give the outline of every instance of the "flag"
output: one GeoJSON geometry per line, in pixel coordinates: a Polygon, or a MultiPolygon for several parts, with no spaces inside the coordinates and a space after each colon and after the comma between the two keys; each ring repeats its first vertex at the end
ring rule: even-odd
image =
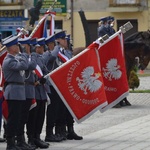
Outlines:
{"type": "Polygon", "coordinates": [[[35,28],[30,35],[31,38],[39,38],[46,37],[44,38],[48,37],[47,32],[47,18],[50,14],[51,15],[50,26],[50,35],[53,35],[54,33],[55,25],[54,18],[56,14],[55,12],[51,12],[49,11],[45,13],[43,17],[39,22],[35,28]]]}
{"type": "Polygon", "coordinates": [[[50,27],[50,35],[49,33],[50,36],[54,35],[55,24],[55,20],[54,19],[56,15],[56,12],[51,12],[51,16],[50,27]]]}
{"type": "Polygon", "coordinates": [[[91,46],[91,48],[85,50],[78,55],[73,58],[65,63],[61,66],[49,74],[49,78],[56,91],[57,91],[62,100],[72,115],[78,123],[82,122],[84,120],[94,113],[94,112],[107,105],[107,101],[104,88],[103,80],[100,69],[98,56],[97,54],[97,50],[91,46]]]}
{"type": "Polygon", "coordinates": [[[39,65],[37,65],[35,70],[34,71],[36,75],[40,78],[43,76],[43,73],[39,65]]]}
{"type": "Polygon", "coordinates": [[[104,83],[105,87],[106,96],[108,101],[108,105],[101,109],[101,112],[103,112],[112,107],[118,103],[129,94],[129,91],[127,78],[126,71],[124,54],[123,37],[122,33],[117,32],[117,33],[113,35],[110,39],[107,40],[105,44],[101,45],[98,51],[100,58],[101,69],[104,83]]]}
{"type": "Polygon", "coordinates": [[[68,61],[70,59],[67,57],[59,51],[58,56],[62,61],[64,63],[68,61]]]}
{"type": "Polygon", "coordinates": [[[7,50],[5,49],[1,51],[0,54],[0,65],[2,65],[4,59],[7,54],[7,50]]]}
{"type": "Polygon", "coordinates": [[[49,13],[48,13],[46,14],[45,14],[41,20],[39,22],[35,28],[30,35],[31,38],[42,38],[44,34],[44,30],[45,20],[46,22],[48,15],[49,17],[49,13]]]}
{"type": "Polygon", "coordinates": [[[32,99],[31,105],[29,110],[31,110],[35,107],[37,106],[36,99],[32,99]]]}
{"type": "Polygon", "coordinates": [[[45,20],[44,19],[44,23],[43,36],[41,36],[47,38],[47,16],[45,20]]]}
{"type": "Polygon", "coordinates": [[[8,105],[6,100],[4,99],[3,98],[2,107],[2,116],[5,123],[7,123],[8,113],[8,105]]]}
{"type": "Polygon", "coordinates": [[[2,104],[1,108],[2,106],[2,116],[5,122],[6,123],[7,123],[8,113],[8,107],[7,102],[4,98],[3,93],[4,79],[3,73],[2,72],[2,68],[0,64],[0,100],[2,104]]]}

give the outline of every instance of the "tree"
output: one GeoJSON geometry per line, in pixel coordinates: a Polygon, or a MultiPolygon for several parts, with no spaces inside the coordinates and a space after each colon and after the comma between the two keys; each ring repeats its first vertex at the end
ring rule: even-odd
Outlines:
{"type": "Polygon", "coordinates": [[[140,83],[140,81],[135,70],[133,70],[135,69],[131,70],[129,78],[129,82],[128,80],[129,84],[129,88],[133,90],[134,92],[134,89],[139,87],[140,83]]]}

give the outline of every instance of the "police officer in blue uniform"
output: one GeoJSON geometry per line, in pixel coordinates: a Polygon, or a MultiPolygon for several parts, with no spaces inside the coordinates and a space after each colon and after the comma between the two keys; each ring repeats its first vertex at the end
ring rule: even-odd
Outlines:
{"type": "Polygon", "coordinates": [[[102,37],[107,34],[108,35],[109,35],[108,22],[108,17],[102,17],[104,18],[100,18],[101,25],[99,26],[98,31],[98,37],[102,37]]]}
{"type": "Polygon", "coordinates": [[[108,16],[108,24],[109,36],[113,35],[115,32],[114,27],[113,29],[114,23],[114,17],[110,16],[108,16]]]}
{"type": "MultiPolygon", "coordinates": [[[[35,97],[37,105],[35,108],[30,111],[30,113],[27,125],[27,134],[29,135],[33,135],[34,139],[34,143],[37,147],[42,148],[48,148],[49,146],[50,145],[42,140],[41,141],[40,135],[42,131],[43,126],[45,117],[45,111],[47,99],[47,95],[45,85],[46,79],[38,77],[39,76],[35,75],[35,81],[36,79],[35,86],[35,97]]],[[[43,55],[44,50],[45,38],[41,38],[37,40],[37,44],[35,50],[37,54],[37,63],[40,68],[44,76],[47,72],[46,71],[45,64],[44,60],[42,55],[43,55]]],[[[30,140],[29,142],[31,142],[30,140]]]]}
{"type": "MultiPolygon", "coordinates": [[[[55,132],[60,134],[64,136],[64,138],[70,139],[70,140],[74,139],[77,140],[81,140],[84,138],[82,137],[77,135],[74,130],[74,120],[70,113],[62,101],[61,99],[59,102],[59,108],[60,108],[59,110],[57,119],[56,124],[56,130],[55,132]],[[66,125],[68,130],[66,132],[66,125]]],[[[55,34],[55,38],[61,47],[60,52],[64,55],[69,59],[71,59],[73,55],[72,52],[72,50],[68,48],[69,44],[68,46],[68,40],[70,40],[69,36],[66,36],[65,30],[61,32],[55,34]]],[[[60,64],[64,63],[61,59],[57,59],[58,61],[58,65],[62,65],[60,64]]]]}
{"type": "Polygon", "coordinates": [[[5,81],[5,83],[4,96],[7,101],[8,107],[8,118],[6,127],[7,137],[7,146],[6,150],[15,150],[22,149],[15,145],[15,137],[17,133],[17,128],[20,127],[20,122],[22,115],[23,102],[26,101],[25,86],[25,70],[29,69],[28,68],[28,61],[27,54],[22,53],[20,54],[19,55],[18,38],[17,36],[12,36],[14,37],[10,38],[2,43],[5,45],[6,45],[8,53],[3,62],[2,68],[3,70],[5,81]]]}
{"type": "Polygon", "coordinates": [[[31,38],[29,37],[27,38],[19,39],[18,41],[21,45],[21,46],[24,50],[24,52],[28,54],[27,56],[29,61],[29,65],[27,70],[25,70],[25,87],[26,97],[26,101],[24,101],[22,112],[21,125],[19,129],[18,130],[18,135],[20,136],[17,136],[17,145],[18,145],[24,149],[34,150],[37,147],[34,145],[29,145],[25,142],[24,131],[25,124],[26,124],[28,120],[29,112],[32,102],[33,99],[35,99],[35,86],[34,88],[35,77],[33,71],[35,70],[37,63],[37,55],[34,51],[32,54],[31,49],[31,38]]]}
{"type": "MultiPolygon", "coordinates": [[[[47,106],[46,117],[46,134],[45,141],[48,142],[58,142],[62,141],[62,139],[61,137],[57,135],[53,132],[56,121],[58,109],[59,108],[58,105],[59,105],[58,100],[58,95],[57,93],[51,84],[49,84],[50,89],[51,93],[49,94],[50,100],[51,101],[49,105],[47,106]]],[[[46,64],[48,71],[49,72],[53,71],[56,67],[57,69],[57,65],[55,61],[58,55],[59,50],[60,52],[60,48],[59,46],[55,46],[55,35],[51,36],[50,36],[46,38],[45,42],[48,48],[48,49],[43,55],[44,57],[48,55],[50,55],[52,57],[48,62],[47,60],[46,64]]]]}

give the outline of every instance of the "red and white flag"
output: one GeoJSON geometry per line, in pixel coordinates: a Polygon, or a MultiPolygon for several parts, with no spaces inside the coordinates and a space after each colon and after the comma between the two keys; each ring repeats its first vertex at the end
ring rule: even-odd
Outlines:
{"type": "Polygon", "coordinates": [[[49,15],[49,13],[45,14],[39,22],[30,35],[31,38],[42,38],[43,36],[44,28],[45,22],[47,18],[49,15]]]}
{"type": "Polygon", "coordinates": [[[68,61],[70,59],[68,57],[63,54],[59,51],[58,56],[62,61],[64,63],[68,61]]]}
{"type": "Polygon", "coordinates": [[[7,54],[7,50],[5,49],[1,52],[0,53],[0,65],[2,66],[3,61],[7,54]]]}
{"type": "Polygon", "coordinates": [[[36,75],[40,78],[43,76],[43,73],[39,65],[37,65],[35,70],[34,70],[36,75]]]}
{"type": "Polygon", "coordinates": [[[7,102],[4,97],[3,92],[4,80],[5,82],[4,78],[1,65],[0,66],[0,101],[2,101],[2,116],[4,120],[5,123],[7,123],[8,113],[8,107],[7,102]]]}
{"type": "Polygon", "coordinates": [[[49,74],[50,80],[52,84],[56,90],[66,106],[72,115],[78,123],[82,122],[84,120],[94,113],[94,112],[107,105],[107,101],[104,88],[103,79],[101,73],[101,68],[100,70],[98,55],[97,50],[91,46],[91,48],[85,50],[81,53],[76,56],[49,74]]]}
{"type": "Polygon", "coordinates": [[[103,79],[105,87],[106,97],[107,95],[108,105],[100,110],[103,112],[112,107],[118,103],[129,94],[128,82],[127,80],[126,71],[124,54],[123,37],[122,33],[117,32],[117,33],[113,35],[110,39],[108,39],[104,45],[101,45],[98,51],[99,52],[101,68],[102,72],[103,79]]]}
{"type": "Polygon", "coordinates": [[[50,35],[53,35],[54,33],[55,25],[54,18],[56,14],[55,12],[48,12],[50,11],[46,12],[35,28],[30,35],[31,38],[40,38],[45,37],[45,39],[47,35],[48,37],[47,32],[47,27],[46,29],[47,25],[48,24],[44,24],[47,22],[47,18],[50,14],[51,18],[50,25],[50,35]]]}
{"type": "Polygon", "coordinates": [[[36,99],[32,99],[32,102],[29,110],[31,110],[35,107],[37,106],[36,99]]]}
{"type": "Polygon", "coordinates": [[[56,12],[51,12],[51,16],[50,27],[50,35],[49,33],[50,37],[52,35],[54,35],[55,25],[55,19],[54,19],[56,15],[56,12]]]}

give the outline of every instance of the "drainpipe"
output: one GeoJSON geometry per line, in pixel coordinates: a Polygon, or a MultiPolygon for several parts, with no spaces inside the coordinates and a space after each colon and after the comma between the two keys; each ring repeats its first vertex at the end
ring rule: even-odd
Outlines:
{"type": "MultiPolygon", "coordinates": [[[[73,33],[73,11],[75,10],[73,9],[74,8],[73,0],[71,0],[71,39],[72,39],[72,42],[73,42],[74,33],[73,33]]],[[[73,44],[73,43],[72,44],[73,44]]]]}
{"type": "Polygon", "coordinates": [[[150,29],[150,0],[148,0],[148,29],[150,29]]]}

